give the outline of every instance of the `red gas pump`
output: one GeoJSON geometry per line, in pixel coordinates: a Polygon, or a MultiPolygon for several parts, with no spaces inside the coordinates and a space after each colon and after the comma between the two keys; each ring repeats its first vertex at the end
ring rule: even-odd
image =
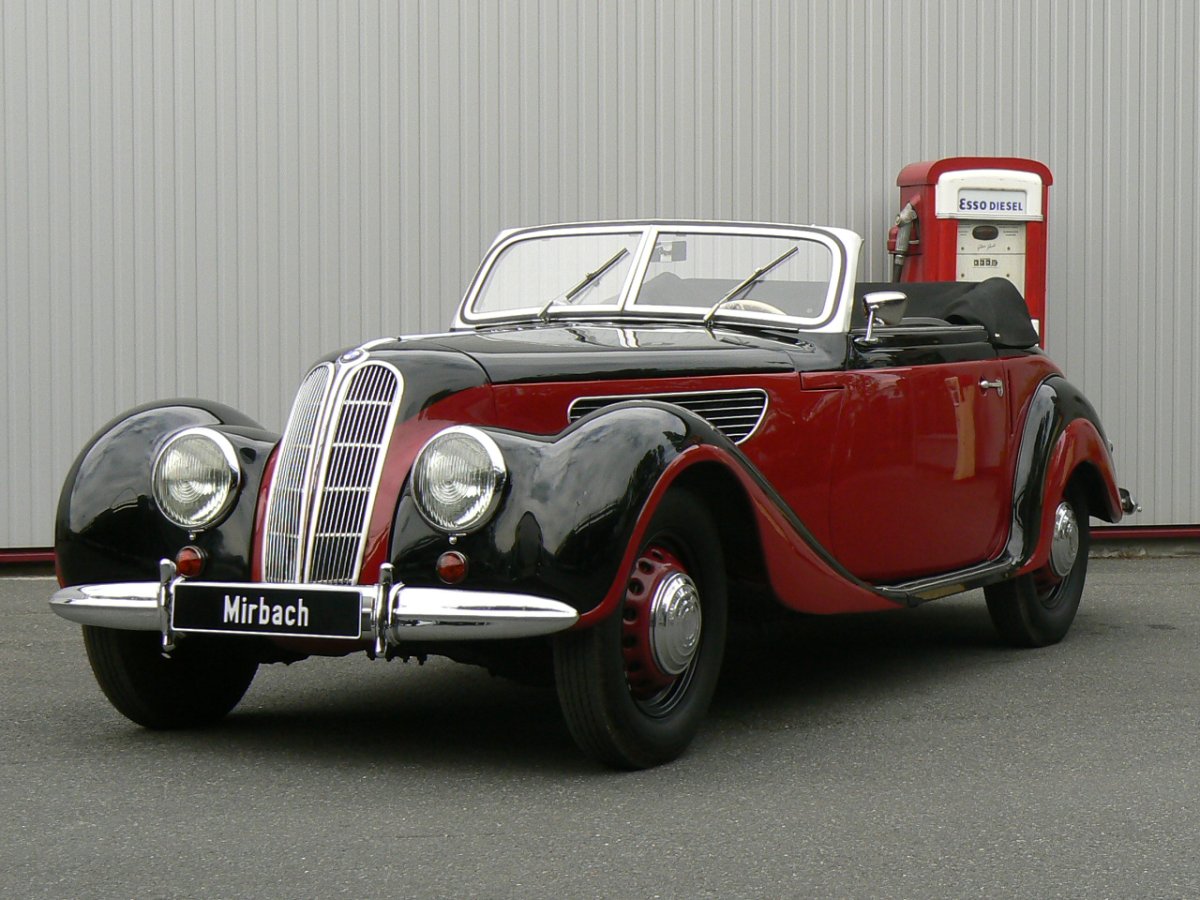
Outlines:
{"type": "Polygon", "coordinates": [[[1041,343],[1045,347],[1046,243],[1046,214],[1052,174],[1046,165],[1031,159],[1004,157],[957,157],[906,165],[898,175],[901,210],[889,234],[888,249],[893,257],[895,281],[981,281],[998,276],[1009,279],[1024,296],[1041,343]]]}

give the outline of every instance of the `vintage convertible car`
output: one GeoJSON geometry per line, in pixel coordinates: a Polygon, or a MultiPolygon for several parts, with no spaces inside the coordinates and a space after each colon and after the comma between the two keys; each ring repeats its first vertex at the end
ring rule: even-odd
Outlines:
{"type": "Polygon", "coordinates": [[[697,732],[719,677],[727,626],[757,596],[810,615],[890,610],[981,587],[999,635],[1016,645],[1046,645],[1065,636],[1081,599],[1088,558],[1090,515],[1115,523],[1133,504],[1116,483],[1109,447],[1093,407],[1042,352],[1022,298],[1006,280],[970,284],[856,285],[860,237],[834,227],[639,220],[523,229],[502,233],[485,257],[447,333],[377,340],[327,356],[305,375],[281,437],[220,403],[175,400],[139,407],[105,426],[82,452],[67,477],[57,514],[55,612],[80,624],[96,680],[117,710],[142,726],[164,728],[212,723],[236,706],[261,663],[362,651],[374,658],[447,656],[520,678],[552,673],[568,728],[586,753],[615,767],[647,767],[677,757],[697,732]]]}

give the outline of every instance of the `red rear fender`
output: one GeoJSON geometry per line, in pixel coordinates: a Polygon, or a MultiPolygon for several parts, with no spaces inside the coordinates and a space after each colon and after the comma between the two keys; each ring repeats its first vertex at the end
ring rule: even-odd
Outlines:
{"type": "Polygon", "coordinates": [[[1053,448],[1047,469],[1036,548],[1020,571],[1024,574],[1045,567],[1049,559],[1055,512],[1073,480],[1079,482],[1086,496],[1090,515],[1112,523],[1118,522],[1123,515],[1113,462],[1107,444],[1092,421],[1080,418],[1067,423],[1053,448]]]}

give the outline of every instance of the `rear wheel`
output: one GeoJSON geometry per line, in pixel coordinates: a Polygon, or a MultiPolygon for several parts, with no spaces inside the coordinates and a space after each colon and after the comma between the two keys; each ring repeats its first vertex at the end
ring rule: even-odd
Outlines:
{"type": "Polygon", "coordinates": [[[85,648],[97,682],[114,707],[132,721],[147,728],[166,729],[205,726],[220,720],[240,701],[254,677],[259,663],[236,653],[236,646],[218,647],[200,637],[187,638],[168,658],[161,654],[161,636],[156,632],[118,630],[85,625],[83,629],[85,648]]]}
{"type": "Polygon", "coordinates": [[[726,586],[721,544],[710,514],[692,495],[679,491],[666,495],[653,517],[628,578],[626,592],[618,612],[593,628],[560,636],[555,643],[555,675],[560,701],[569,730],[584,752],[603,763],[622,768],[644,768],[667,762],[681,754],[698,731],[716,687],[724,649],[726,626],[726,586]]]}
{"type": "Polygon", "coordinates": [[[1075,617],[1085,583],[1090,539],[1087,503],[1082,491],[1076,486],[1070,489],[1055,511],[1050,560],[1044,569],[984,588],[988,609],[994,625],[1001,636],[1014,646],[1035,647],[1057,643],[1066,635],[1075,617]]]}

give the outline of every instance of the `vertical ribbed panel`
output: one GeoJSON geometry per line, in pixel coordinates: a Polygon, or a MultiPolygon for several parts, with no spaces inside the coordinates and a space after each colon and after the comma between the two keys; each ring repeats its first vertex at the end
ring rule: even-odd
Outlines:
{"type": "Polygon", "coordinates": [[[268,500],[268,507],[264,522],[265,540],[263,559],[263,579],[270,582],[299,582],[302,556],[302,541],[314,476],[319,463],[318,429],[331,382],[333,366],[323,365],[316,368],[305,378],[295,399],[278,455],[268,500]]]}
{"type": "Polygon", "coordinates": [[[357,580],[369,518],[386,448],[400,399],[400,379],[396,372],[386,365],[369,362],[353,370],[338,404],[331,412],[324,450],[324,467],[313,495],[312,526],[305,581],[350,585],[357,580]]]}
{"type": "Polygon", "coordinates": [[[349,368],[324,364],[311,371],[304,381],[294,403],[283,438],[270,491],[264,526],[263,579],[272,582],[311,582],[349,584],[356,582],[384,454],[398,412],[402,383],[398,372],[386,364],[369,361],[350,364],[349,368]]]}
{"type": "Polygon", "coordinates": [[[818,2],[519,0],[363,0],[341,3],[0,0],[0,292],[6,389],[0,392],[0,547],[49,545],[57,490],[77,449],[107,419],[140,402],[179,395],[216,398],[278,428],[301,372],[322,353],[383,334],[443,328],[486,243],[503,227],[543,222],[656,215],[844,224],[865,234],[865,277],[886,277],[885,235],[898,203],[895,175],[906,162],[960,154],[1029,155],[1051,166],[1048,348],[1100,407],[1125,480],[1147,507],[1139,523],[1200,523],[1198,317],[1192,296],[1200,274],[1191,225],[1200,201],[1196,4],[1108,0],[943,0],[818,2]]]}

